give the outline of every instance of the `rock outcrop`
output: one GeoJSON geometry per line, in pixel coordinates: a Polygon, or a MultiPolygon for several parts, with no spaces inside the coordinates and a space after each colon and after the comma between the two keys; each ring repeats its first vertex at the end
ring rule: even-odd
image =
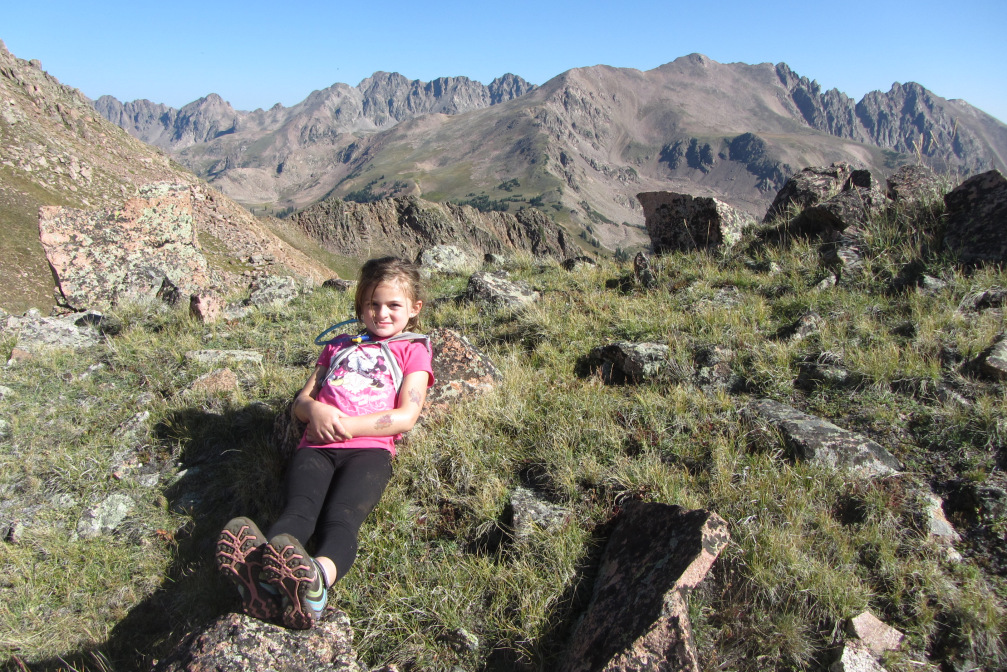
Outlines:
{"type": "Polygon", "coordinates": [[[596,371],[603,381],[610,384],[640,383],[653,380],[669,367],[668,357],[669,349],[667,345],[655,343],[618,342],[593,349],[586,359],[589,370],[596,371]]]}
{"type": "Polygon", "coordinates": [[[944,242],[963,264],[996,263],[1007,263],[1007,179],[999,171],[991,170],[968,179],[945,196],[947,222],[944,242]]]}
{"type": "Polygon", "coordinates": [[[515,282],[508,279],[506,271],[478,272],[471,275],[463,296],[464,300],[489,306],[517,311],[524,310],[537,301],[541,296],[524,282],[515,282]]]}
{"type": "Polygon", "coordinates": [[[565,672],[595,672],[625,670],[656,672],[667,670],[699,672],[698,660],[688,614],[687,596],[704,578],[729,539],[726,523],[714,513],[702,510],[691,511],[665,504],[630,502],[620,514],[606,546],[590,604],[573,634],[561,669],[565,672]]]}
{"type": "Polygon", "coordinates": [[[761,399],[752,402],[745,412],[750,421],[757,425],[765,421],[779,430],[795,458],[834,468],[843,469],[856,476],[867,478],[890,475],[901,469],[899,461],[880,445],[868,438],[837,426],[829,422],[769,399],[761,399]]]}
{"type": "Polygon", "coordinates": [[[669,192],[644,192],[636,195],[644,210],[646,227],[650,238],[653,251],[657,254],[675,251],[686,251],[731,246],[739,240],[744,227],[755,223],[754,219],[717,199],[669,192]]]}
{"type": "Polygon", "coordinates": [[[353,647],[353,634],[346,613],[330,609],[312,629],[304,631],[292,630],[241,614],[227,614],[188,634],[170,655],[155,664],[151,672],[245,672],[249,670],[297,670],[301,672],[366,672],[367,668],[360,663],[353,647]]]}
{"type": "Polygon", "coordinates": [[[62,303],[74,309],[93,308],[106,309],[122,301],[153,299],[166,279],[191,294],[206,289],[213,283],[205,258],[198,247],[188,187],[183,185],[161,185],[143,192],[141,197],[128,200],[122,210],[90,212],[76,209],[53,207],[42,207],[39,220],[40,238],[56,280],[62,303]]]}
{"type": "Polygon", "coordinates": [[[519,251],[562,259],[570,255],[574,248],[563,230],[545,214],[535,209],[523,209],[514,214],[497,212],[480,212],[473,207],[434,203],[414,197],[385,199],[365,204],[332,199],[319,203],[291,216],[291,222],[317,240],[332,252],[356,257],[374,256],[383,253],[414,259],[425,249],[439,245],[454,245],[462,247],[477,259],[488,253],[511,253],[519,251]]]}

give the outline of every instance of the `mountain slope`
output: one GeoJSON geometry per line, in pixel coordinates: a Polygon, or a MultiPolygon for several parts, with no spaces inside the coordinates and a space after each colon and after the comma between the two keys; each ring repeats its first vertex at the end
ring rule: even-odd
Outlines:
{"type": "MultiPolygon", "coordinates": [[[[91,209],[119,207],[125,198],[134,195],[139,185],[167,181],[198,186],[199,180],[159,150],[140,142],[100,116],[80,91],[64,85],[42,70],[40,62],[15,58],[0,41],[0,246],[0,307],[19,312],[33,306],[44,310],[53,305],[53,280],[39,241],[38,214],[40,205],[58,205],[91,209]]],[[[241,266],[248,249],[267,249],[284,262],[293,273],[324,279],[329,271],[279,239],[245,210],[226,197],[212,195],[213,206],[205,208],[208,221],[199,233],[202,244],[214,250],[209,259],[230,267],[241,266]]]]}

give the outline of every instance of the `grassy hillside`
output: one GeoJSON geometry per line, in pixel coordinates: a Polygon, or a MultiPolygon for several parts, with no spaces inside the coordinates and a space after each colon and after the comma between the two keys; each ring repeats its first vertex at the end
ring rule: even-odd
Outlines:
{"type": "MultiPolygon", "coordinates": [[[[446,301],[427,304],[424,326],[458,328],[486,351],[505,375],[498,389],[414,430],[401,450],[388,491],[362,531],[360,558],[331,598],[353,621],[358,651],[369,666],[395,661],[405,669],[554,670],[572,620],[590,595],[593,567],[619,503],[633,498],[711,509],[727,520],[732,540],[689,603],[704,670],[823,669],[844,621],[867,608],[908,636],[902,651],[886,656],[886,670],[1007,669],[1007,517],[974,515],[965,505],[945,507],[963,539],[958,562],[927,536],[918,511],[921,487],[947,498],[979,488],[1005,488],[1007,413],[1004,385],[981,378],[970,364],[1004,327],[1002,310],[958,307],[978,290],[1007,286],[1003,270],[961,271],[939,253],[941,201],[923,212],[881,218],[868,229],[864,274],[827,290],[815,288],[824,275],[810,242],[752,252],[676,254],[654,260],[658,286],[645,290],[614,262],[569,273],[553,263],[517,260],[511,273],[542,291],[542,300],[522,316],[446,301]],[[756,396],[780,400],[878,440],[906,466],[903,474],[869,482],[790,459],[779,437],[754,433],[739,411],[756,396]],[[636,385],[608,386],[582,366],[592,348],[619,340],[667,343],[671,358],[663,378],[636,385]],[[573,513],[566,527],[519,542],[509,540],[502,520],[510,492],[522,484],[573,513]],[[742,383],[736,393],[705,391],[694,383],[697,352],[714,345],[733,349],[732,371],[742,383]],[[794,386],[801,360],[822,352],[836,353],[860,382],[849,388],[837,380],[806,390],[794,386]],[[947,283],[933,291],[892,291],[893,281],[910,263],[947,283]],[[803,341],[776,335],[810,309],[824,318],[824,327],[803,341]],[[446,636],[462,629],[478,638],[476,649],[459,653],[446,636]],[[941,383],[962,397],[935,394],[941,383]]],[[[351,312],[351,297],[322,290],[233,324],[201,325],[182,312],[123,309],[124,330],[95,351],[34,359],[3,370],[0,415],[10,426],[0,444],[1,519],[22,519],[15,541],[0,543],[0,655],[10,669],[53,669],[132,670],[162,656],[185,631],[238,606],[236,595],[212,570],[212,547],[221,524],[240,512],[266,524],[278,514],[280,462],[268,442],[274,415],[300,386],[316,353],[313,336],[351,312]],[[184,352],[204,348],[257,350],[265,363],[238,371],[241,390],[216,394],[186,391],[209,368],[187,362],[184,352]],[[113,494],[129,495],[136,506],[114,533],[86,540],[73,534],[84,511],[113,494]],[[150,415],[134,426],[122,424],[144,410],[150,415]]],[[[464,277],[434,280],[430,297],[454,297],[464,286],[464,277]]]]}

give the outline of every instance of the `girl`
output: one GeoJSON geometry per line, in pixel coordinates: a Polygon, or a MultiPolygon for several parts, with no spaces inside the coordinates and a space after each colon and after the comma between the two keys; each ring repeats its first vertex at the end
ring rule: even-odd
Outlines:
{"type": "Polygon", "coordinates": [[[389,479],[395,440],[415,425],[433,377],[428,338],[405,332],[415,327],[422,304],[419,294],[420,276],[416,265],[389,256],[364,263],[355,295],[355,312],[367,332],[357,337],[341,335],[326,345],[304,387],[295,398],[292,413],[308,426],[289,466],[286,481],[286,507],[265,536],[249,518],[232,519],[219,535],[216,556],[217,568],[238,587],[246,614],[271,620],[281,615],[287,628],[309,629],[325,610],[328,587],[347,573],[356,556],[358,531],[364,519],[375,507],[389,479]],[[308,556],[302,544],[315,534],[316,557],[308,556]]]}

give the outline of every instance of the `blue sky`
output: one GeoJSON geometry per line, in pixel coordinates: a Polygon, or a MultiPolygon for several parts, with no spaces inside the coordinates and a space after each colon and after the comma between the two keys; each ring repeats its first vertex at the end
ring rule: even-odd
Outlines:
{"type": "Polygon", "coordinates": [[[538,85],[569,68],[602,64],[646,70],[696,51],[720,62],[786,62],[794,71],[858,99],[871,90],[887,91],[894,82],[916,81],[944,98],[960,98],[1007,122],[1007,68],[1003,46],[1007,11],[1006,0],[964,0],[955,7],[943,0],[818,2],[709,0],[533,1],[514,0],[492,3],[474,1],[345,3],[341,1],[227,2],[179,0],[168,3],[61,0],[20,1],[3,8],[0,36],[10,51],[22,59],[39,59],[46,71],[92,98],[108,93],[123,101],[145,98],[177,107],[214,92],[242,110],[298,103],[312,91],[341,81],[353,85],[378,70],[398,72],[413,80],[462,75],[486,83],[509,71],[538,85]]]}

